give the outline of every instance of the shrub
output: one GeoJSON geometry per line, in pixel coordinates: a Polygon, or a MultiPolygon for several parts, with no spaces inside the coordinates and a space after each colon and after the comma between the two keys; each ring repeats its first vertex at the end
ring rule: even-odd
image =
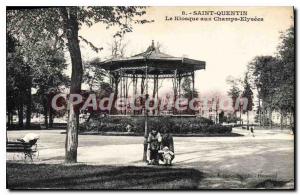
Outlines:
{"type": "MultiPolygon", "coordinates": [[[[153,116],[148,118],[148,130],[156,129],[161,132],[164,132],[164,130],[168,130],[170,133],[177,134],[186,134],[190,133],[195,134],[219,134],[230,133],[232,128],[219,125],[214,125],[212,121],[208,119],[199,117],[191,117],[169,116],[153,116]]],[[[80,131],[97,132],[126,132],[126,128],[129,123],[132,127],[132,131],[139,134],[144,134],[144,129],[145,117],[141,116],[137,116],[133,117],[129,116],[112,116],[100,117],[98,116],[93,118],[88,122],[85,123],[80,126],[80,131]]]]}

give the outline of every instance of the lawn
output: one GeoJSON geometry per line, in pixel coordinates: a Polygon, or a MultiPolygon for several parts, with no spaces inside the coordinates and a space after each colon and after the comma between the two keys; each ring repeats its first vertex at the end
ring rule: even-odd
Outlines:
{"type": "Polygon", "coordinates": [[[284,131],[266,130],[255,131],[255,137],[248,135],[248,131],[240,129],[234,129],[234,133],[242,134],[245,136],[233,137],[174,137],[176,157],[172,168],[147,166],[141,162],[143,151],[143,137],[131,136],[117,136],[79,135],[78,165],[64,166],[64,153],[65,135],[61,134],[61,130],[8,131],[8,137],[11,142],[31,132],[37,133],[41,136],[38,143],[39,157],[35,159],[33,164],[24,164],[23,156],[10,153],[6,154],[7,162],[7,187],[11,189],[39,188],[66,189],[169,189],[192,189],[196,188],[203,189],[210,189],[265,188],[294,189],[294,136],[284,131]]]}
{"type": "Polygon", "coordinates": [[[56,190],[61,189],[110,190],[135,189],[145,190],[150,189],[165,189],[169,190],[178,189],[184,190],[203,189],[293,189],[293,183],[290,181],[284,181],[268,179],[262,180],[258,178],[254,179],[247,179],[241,175],[238,177],[232,175],[222,176],[216,176],[208,175],[192,168],[181,168],[158,166],[123,166],[93,165],[75,164],[77,165],[55,164],[34,164],[12,163],[7,163],[7,188],[13,190],[36,189],[47,189],[56,190]]]}
{"type": "Polygon", "coordinates": [[[149,189],[196,189],[204,175],[201,172],[194,169],[184,168],[152,167],[122,166],[104,166],[82,165],[45,164],[33,164],[11,163],[7,163],[7,188],[10,189],[73,189],[149,189]]]}

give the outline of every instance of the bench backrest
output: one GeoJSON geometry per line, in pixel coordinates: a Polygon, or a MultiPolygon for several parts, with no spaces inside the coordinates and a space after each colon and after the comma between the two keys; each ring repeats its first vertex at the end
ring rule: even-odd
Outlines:
{"type": "Polygon", "coordinates": [[[32,151],[32,146],[34,146],[30,143],[14,142],[7,142],[6,145],[6,150],[9,152],[15,152],[32,151]]]}

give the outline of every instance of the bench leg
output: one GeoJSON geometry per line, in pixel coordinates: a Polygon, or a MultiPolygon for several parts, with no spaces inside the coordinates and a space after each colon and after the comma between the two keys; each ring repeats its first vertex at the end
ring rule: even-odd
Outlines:
{"type": "Polygon", "coordinates": [[[34,157],[37,159],[39,159],[39,151],[37,151],[33,154],[33,158],[34,157]]]}
{"type": "Polygon", "coordinates": [[[33,161],[32,154],[30,153],[24,153],[25,157],[24,161],[25,159],[25,162],[28,156],[31,160],[32,163],[33,161]]]}
{"type": "Polygon", "coordinates": [[[31,153],[30,152],[29,156],[31,160],[31,162],[33,162],[33,158],[31,153]]]}

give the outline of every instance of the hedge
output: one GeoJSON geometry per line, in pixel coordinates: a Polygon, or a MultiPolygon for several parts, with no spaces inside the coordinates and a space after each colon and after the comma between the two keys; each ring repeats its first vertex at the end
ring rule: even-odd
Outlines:
{"type": "MultiPolygon", "coordinates": [[[[214,134],[222,134],[231,133],[232,128],[227,126],[222,126],[217,124],[213,124],[213,121],[205,118],[199,117],[160,116],[155,117],[148,117],[148,129],[156,129],[161,132],[167,129],[170,133],[177,134],[214,134]]],[[[134,117],[126,116],[108,116],[102,117],[98,116],[98,117],[91,118],[88,122],[83,123],[80,127],[81,132],[127,132],[126,128],[129,123],[132,127],[132,131],[141,135],[144,131],[144,127],[145,117],[139,116],[134,117]]]]}

